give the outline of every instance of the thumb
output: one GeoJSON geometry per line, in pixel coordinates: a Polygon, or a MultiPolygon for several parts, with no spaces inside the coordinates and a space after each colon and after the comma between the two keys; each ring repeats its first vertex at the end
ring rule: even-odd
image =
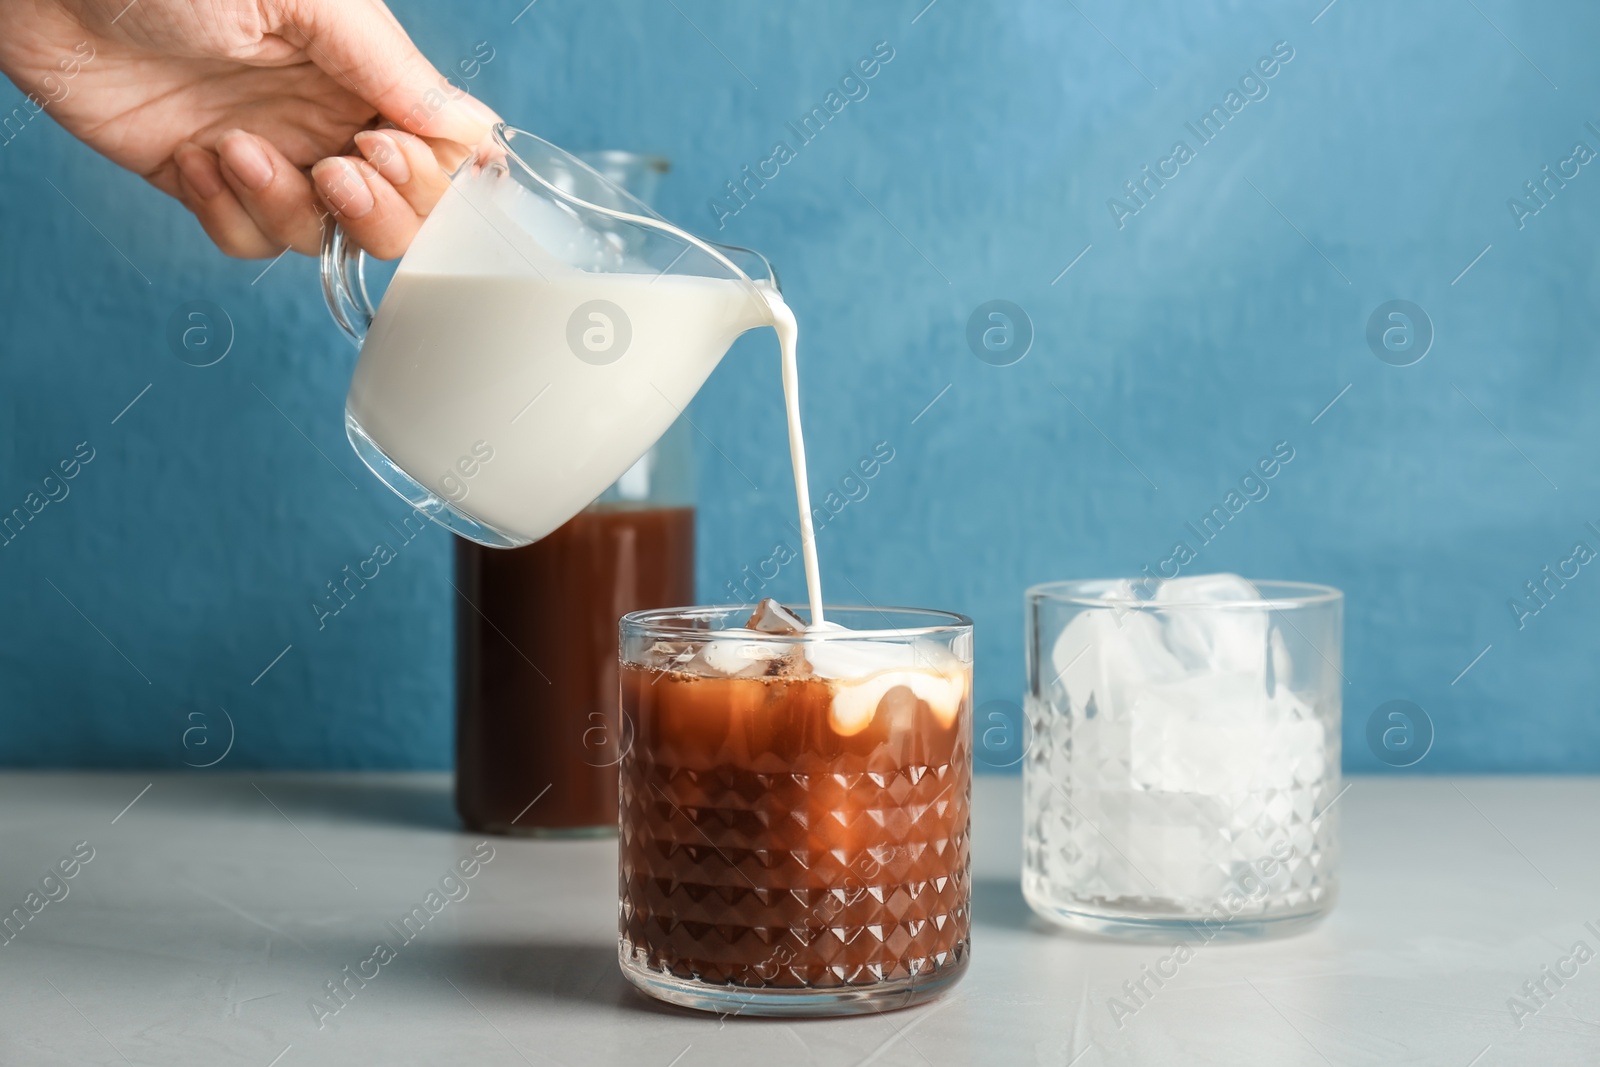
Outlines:
{"type": "Polygon", "coordinates": [[[467,145],[477,145],[500,119],[489,107],[448,82],[421,53],[381,0],[289,0],[279,6],[279,19],[300,38],[306,55],[341,86],[357,94],[397,127],[421,136],[441,138],[467,145]]]}

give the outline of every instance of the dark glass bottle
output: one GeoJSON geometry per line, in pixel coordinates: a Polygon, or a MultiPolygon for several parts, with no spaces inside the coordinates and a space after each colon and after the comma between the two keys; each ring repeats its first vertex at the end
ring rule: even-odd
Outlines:
{"type": "MultiPolygon", "coordinates": [[[[509,551],[456,540],[457,745],[456,750],[456,807],[465,825],[476,832],[579,837],[615,833],[617,822],[617,765],[632,737],[619,706],[618,623],[622,614],[641,609],[686,605],[694,603],[694,507],[689,427],[681,420],[591,506],[541,541],[509,551]]],[[[666,162],[619,151],[583,157],[598,170],[648,203],[666,162]]]]}

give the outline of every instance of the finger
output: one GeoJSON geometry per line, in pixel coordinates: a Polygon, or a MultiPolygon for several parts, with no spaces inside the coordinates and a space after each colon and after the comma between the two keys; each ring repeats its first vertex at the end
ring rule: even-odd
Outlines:
{"type": "Polygon", "coordinates": [[[423,221],[414,209],[372,165],[364,160],[347,157],[334,157],[320,161],[312,168],[312,177],[318,192],[350,239],[370,254],[381,259],[393,259],[403,254],[423,221]]]}
{"type": "Polygon", "coordinates": [[[296,3],[291,0],[280,0],[265,5],[277,33],[299,38],[309,58],[343,86],[349,87],[395,125],[411,133],[474,145],[485,138],[499,118],[490,108],[448,83],[417,49],[400,25],[381,2],[296,3]]]}
{"type": "Polygon", "coordinates": [[[229,188],[221,172],[218,161],[212,153],[190,142],[184,142],[174,151],[174,159],[179,175],[180,199],[196,216],[206,233],[224,254],[239,258],[268,258],[276,255],[283,249],[262,233],[229,188]]]}
{"type": "Polygon", "coordinates": [[[419,216],[428,216],[449,186],[449,179],[428,143],[422,139],[397,130],[357,132],[354,139],[357,149],[405,200],[419,216]]]}
{"type": "Polygon", "coordinates": [[[429,137],[426,140],[443,170],[449,175],[455,172],[464,161],[476,154],[473,150],[451,141],[429,137]]]}
{"type": "Polygon", "coordinates": [[[317,204],[309,179],[268,141],[242,130],[231,130],[221,136],[217,146],[221,172],[232,192],[263,234],[277,243],[277,252],[287,246],[302,254],[313,255],[320,251],[323,212],[317,204]]]}

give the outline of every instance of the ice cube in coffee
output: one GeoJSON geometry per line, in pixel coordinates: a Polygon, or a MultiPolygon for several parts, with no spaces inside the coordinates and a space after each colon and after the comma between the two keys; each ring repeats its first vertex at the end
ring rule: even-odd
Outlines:
{"type": "Polygon", "coordinates": [[[622,620],[622,709],[632,724],[632,744],[621,763],[620,960],[629,980],[654,996],[691,1007],[746,1014],[826,1014],[882,1010],[927,1000],[954,981],[968,965],[970,914],[969,868],[971,624],[965,617],[930,611],[828,609],[826,626],[806,629],[797,612],[765,605],[751,618],[749,609],[697,608],[636,612],[622,620]]]}

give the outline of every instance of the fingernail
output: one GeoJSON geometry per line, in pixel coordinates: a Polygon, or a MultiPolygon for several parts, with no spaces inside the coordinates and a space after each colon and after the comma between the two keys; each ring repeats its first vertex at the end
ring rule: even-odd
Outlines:
{"type": "Polygon", "coordinates": [[[347,159],[337,157],[320,160],[312,169],[313,178],[323,198],[337,215],[349,219],[359,219],[371,212],[375,204],[371,191],[355,166],[347,159]]]}
{"type": "Polygon", "coordinates": [[[407,161],[395,139],[380,131],[363,131],[355,135],[356,146],[365,158],[370,161],[380,174],[393,185],[402,185],[411,180],[411,172],[407,161]]]}
{"type": "Polygon", "coordinates": [[[193,191],[203,199],[209,199],[224,191],[225,185],[216,161],[211,153],[191,142],[183,142],[174,152],[174,160],[185,180],[193,191]]]}
{"type": "Polygon", "coordinates": [[[219,141],[218,150],[223,162],[248,189],[259,191],[271,183],[274,174],[271,161],[253,136],[242,131],[230,131],[219,141]]]}

